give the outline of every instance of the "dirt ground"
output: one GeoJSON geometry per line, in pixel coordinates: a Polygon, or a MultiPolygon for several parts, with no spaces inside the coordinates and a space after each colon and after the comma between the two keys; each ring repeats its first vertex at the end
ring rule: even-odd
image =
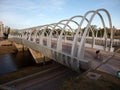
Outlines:
{"type": "Polygon", "coordinates": [[[0,77],[0,84],[3,84],[17,79],[30,75],[38,72],[43,71],[51,67],[55,67],[57,65],[55,64],[51,64],[51,62],[45,65],[40,64],[36,64],[36,65],[23,68],[13,72],[11,72],[7,74],[1,74],[0,77]]]}
{"type": "Polygon", "coordinates": [[[0,41],[0,54],[13,53],[17,52],[17,50],[15,46],[11,44],[13,43],[7,40],[3,40],[5,41],[0,41]]]}
{"type": "MultiPolygon", "coordinates": [[[[79,75],[79,76],[72,78],[71,79],[64,82],[62,87],[58,90],[120,90],[120,78],[118,78],[109,74],[98,71],[92,70],[90,71],[93,72],[100,74],[101,76],[100,78],[96,80],[90,79],[86,76],[87,72],[79,75]]],[[[37,72],[40,70],[44,69],[46,69],[42,67],[41,69],[39,66],[34,66],[36,67],[27,67],[26,69],[17,71],[17,72],[10,73],[6,75],[0,75],[0,82],[1,84],[9,81],[14,80],[16,79],[24,76],[27,75],[37,72]],[[30,71],[35,71],[33,72],[30,71]]],[[[13,53],[17,52],[16,51],[15,45],[14,47],[11,42],[7,41],[0,41],[0,54],[13,53]]],[[[49,65],[48,66],[49,68],[49,65]]]]}
{"type": "Polygon", "coordinates": [[[73,78],[65,82],[64,81],[63,87],[60,88],[60,90],[120,90],[120,78],[118,78],[109,74],[98,71],[92,70],[89,72],[94,72],[101,75],[101,77],[100,78],[96,80],[88,78],[87,73],[82,74],[78,76],[75,78],[73,78]]]}
{"type": "MultiPolygon", "coordinates": [[[[24,77],[31,74],[36,73],[40,71],[44,70],[52,66],[55,66],[50,64],[50,66],[48,61],[48,65],[44,66],[42,65],[44,64],[35,64],[34,66],[30,66],[25,68],[23,68],[14,72],[11,72],[7,74],[1,74],[0,77],[0,84],[2,84],[16,79],[24,77]]],[[[16,53],[17,51],[16,47],[12,44],[13,43],[7,40],[2,40],[4,41],[0,41],[0,55],[3,54],[12,53],[16,53]]]]}

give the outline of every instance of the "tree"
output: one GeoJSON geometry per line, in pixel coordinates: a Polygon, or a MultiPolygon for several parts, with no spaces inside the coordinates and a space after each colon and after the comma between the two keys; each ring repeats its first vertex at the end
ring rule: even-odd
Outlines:
{"type": "Polygon", "coordinates": [[[6,27],[5,30],[6,31],[2,34],[4,34],[4,38],[7,39],[9,34],[10,34],[10,27],[6,27]]]}
{"type": "Polygon", "coordinates": [[[7,31],[8,36],[10,33],[10,26],[7,31]]]}
{"type": "Polygon", "coordinates": [[[97,30],[97,25],[91,25],[92,30],[97,30]]]}

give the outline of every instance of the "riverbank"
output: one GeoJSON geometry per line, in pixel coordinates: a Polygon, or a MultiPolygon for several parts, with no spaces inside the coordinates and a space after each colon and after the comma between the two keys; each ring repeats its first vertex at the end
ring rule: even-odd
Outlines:
{"type": "Polygon", "coordinates": [[[4,41],[0,41],[0,55],[3,54],[12,53],[16,53],[17,51],[16,47],[12,44],[13,43],[7,40],[2,40],[4,41]]]}
{"type": "MultiPolygon", "coordinates": [[[[0,84],[3,84],[17,79],[22,78],[35,73],[43,71],[51,67],[55,67],[56,65],[60,65],[58,64],[52,64],[52,61],[49,61],[48,63],[47,61],[45,65],[42,64],[44,63],[36,64],[22,68],[21,68],[16,71],[10,72],[6,74],[0,74],[0,84]]],[[[13,43],[7,40],[3,40],[1,41],[0,42],[0,55],[13,53],[14,54],[15,53],[16,55],[17,51],[16,47],[12,44],[13,43]]]]}
{"type": "MultiPolygon", "coordinates": [[[[6,73],[8,74],[0,74],[0,84],[6,83],[12,81],[26,76],[31,74],[39,72],[48,68],[52,67],[53,66],[49,64],[51,64],[51,62],[47,62],[46,65],[41,64],[43,63],[40,64],[36,64],[29,66],[19,69],[17,71],[6,73]]],[[[0,55],[9,54],[11,53],[16,54],[17,52],[17,51],[16,47],[12,44],[13,43],[7,40],[3,40],[1,41],[0,42],[0,55]]],[[[24,59],[26,59],[25,57],[24,59]]]]}
{"type": "Polygon", "coordinates": [[[86,72],[82,74],[79,75],[79,76],[72,78],[69,80],[65,81],[63,85],[59,90],[120,90],[120,78],[118,78],[114,76],[100,71],[95,70],[91,70],[88,72],[86,72]],[[87,76],[89,72],[96,73],[96,74],[100,75],[100,78],[96,79],[98,80],[94,79],[94,75],[91,75],[92,78],[90,78],[87,76]]]}
{"type": "Polygon", "coordinates": [[[5,74],[0,75],[0,84],[3,84],[17,79],[22,78],[27,76],[38,72],[43,71],[50,68],[50,67],[54,67],[58,65],[59,64],[52,64],[52,62],[48,62],[50,63],[45,64],[47,65],[37,64],[33,66],[30,66],[20,69],[16,71],[5,74]]]}
{"type": "MultiPolygon", "coordinates": [[[[71,80],[66,81],[63,83],[63,87],[60,88],[60,90],[105,90],[103,89],[110,90],[119,90],[120,86],[120,79],[116,77],[109,74],[105,73],[95,70],[90,70],[89,72],[94,72],[101,75],[101,77],[96,80],[88,78],[87,75],[88,72],[87,72],[83,73],[76,77],[69,79],[71,80]]],[[[17,79],[22,78],[29,75],[42,71],[51,67],[54,67],[54,64],[48,64],[44,66],[45,65],[39,64],[37,65],[31,66],[20,69],[14,72],[13,72],[6,74],[0,75],[0,84],[3,84],[17,79]]],[[[11,45],[12,43],[8,41],[5,42],[3,42],[8,44],[6,45],[2,43],[0,47],[1,47],[0,52],[2,54],[11,53],[15,53],[16,48],[12,45],[11,45]]]]}
{"type": "MultiPolygon", "coordinates": [[[[117,75],[115,75],[117,76],[109,74],[106,72],[104,72],[105,68],[106,70],[109,70],[110,68],[109,66],[108,69],[106,69],[108,67],[104,67],[103,70],[103,72],[98,70],[92,70],[92,69],[87,72],[83,73],[76,77],[72,78],[71,79],[64,82],[63,85],[59,90],[120,90],[120,78],[117,73],[117,75]],[[91,75],[89,74],[92,73],[91,75]],[[97,78],[98,77],[100,78],[97,78]]],[[[119,57],[112,57],[111,61],[109,58],[111,64],[115,65],[116,68],[117,64],[119,67],[120,63],[119,65],[119,59],[120,61],[119,57]],[[115,58],[118,58],[118,60],[115,60],[115,58]]],[[[120,56],[120,46],[115,52],[116,55],[120,56]]],[[[117,68],[117,69],[113,67],[112,66],[113,70],[115,70],[119,72],[120,68],[117,68]]],[[[108,64],[109,63],[105,64],[108,65],[108,64]]]]}

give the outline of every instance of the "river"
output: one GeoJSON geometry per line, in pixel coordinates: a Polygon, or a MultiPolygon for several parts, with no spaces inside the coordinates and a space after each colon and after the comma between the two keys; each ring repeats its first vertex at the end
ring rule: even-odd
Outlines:
{"type": "Polygon", "coordinates": [[[29,54],[31,53],[27,51],[25,52],[19,52],[12,54],[13,53],[9,54],[6,54],[0,55],[0,74],[4,74],[15,71],[21,68],[28,67],[26,66],[31,66],[35,65],[35,62],[31,54],[29,54]]]}

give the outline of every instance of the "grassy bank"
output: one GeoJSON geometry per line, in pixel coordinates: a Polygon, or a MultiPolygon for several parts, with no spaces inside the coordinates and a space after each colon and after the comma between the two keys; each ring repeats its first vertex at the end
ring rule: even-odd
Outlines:
{"type": "MultiPolygon", "coordinates": [[[[87,72],[79,75],[79,76],[72,78],[69,80],[64,82],[63,86],[59,89],[62,90],[120,90],[120,79],[117,78],[117,77],[110,75],[109,74],[98,71],[92,70],[90,71],[93,72],[100,74],[102,76],[97,80],[90,79],[86,76],[87,74],[87,72]]],[[[11,81],[16,80],[16,79],[24,77],[29,75],[35,73],[42,71],[46,69],[54,66],[54,64],[50,64],[45,66],[39,65],[37,65],[24,68],[17,70],[17,71],[6,74],[0,75],[0,84],[1,84],[11,81]]],[[[0,47],[0,54],[11,53],[15,52],[16,50],[17,49],[13,46],[11,45],[5,46],[7,45],[3,45],[1,46],[0,47]]],[[[118,53],[120,53],[119,50],[118,53]]]]}
{"type": "Polygon", "coordinates": [[[2,54],[13,53],[17,52],[17,50],[15,46],[11,44],[13,43],[7,40],[2,40],[4,41],[0,41],[0,54],[2,54]]]}
{"type": "MultiPolygon", "coordinates": [[[[49,68],[53,66],[54,66],[54,64],[52,65],[51,63],[47,63],[49,64],[43,66],[42,64],[37,64],[33,66],[26,67],[21,69],[19,69],[16,71],[10,73],[4,74],[0,74],[0,84],[2,84],[10,81],[15,80],[19,78],[21,78],[29,75],[32,74],[36,73],[49,68]]],[[[4,41],[0,41],[0,55],[3,54],[12,53],[16,53],[17,51],[16,47],[12,44],[13,43],[7,40],[2,40],[4,41]]]]}
{"type": "Polygon", "coordinates": [[[15,80],[29,75],[42,71],[46,70],[44,69],[49,69],[49,68],[57,66],[54,64],[50,64],[50,63],[46,65],[39,64],[34,66],[32,66],[26,67],[13,72],[12,72],[5,74],[0,75],[0,84],[1,84],[15,80]]]}
{"type": "Polygon", "coordinates": [[[1,54],[14,53],[18,51],[16,49],[15,46],[11,46],[13,45],[9,46],[0,46],[0,54],[1,54]]]}
{"type": "Polygon", "coordinates": [[[86,73],[82,74],[78,76],[75,78],[73,78],[69,80],[64,82],[63,87],[60,88],[60,90],[120,90],[120,79],[114,76],[110,75],[109,74],[98,71],[93,71],[93,70],[91,71],[99,74],[102,76],[97,80],[89,79],[86,75],[88,74],[86,73]]]}

